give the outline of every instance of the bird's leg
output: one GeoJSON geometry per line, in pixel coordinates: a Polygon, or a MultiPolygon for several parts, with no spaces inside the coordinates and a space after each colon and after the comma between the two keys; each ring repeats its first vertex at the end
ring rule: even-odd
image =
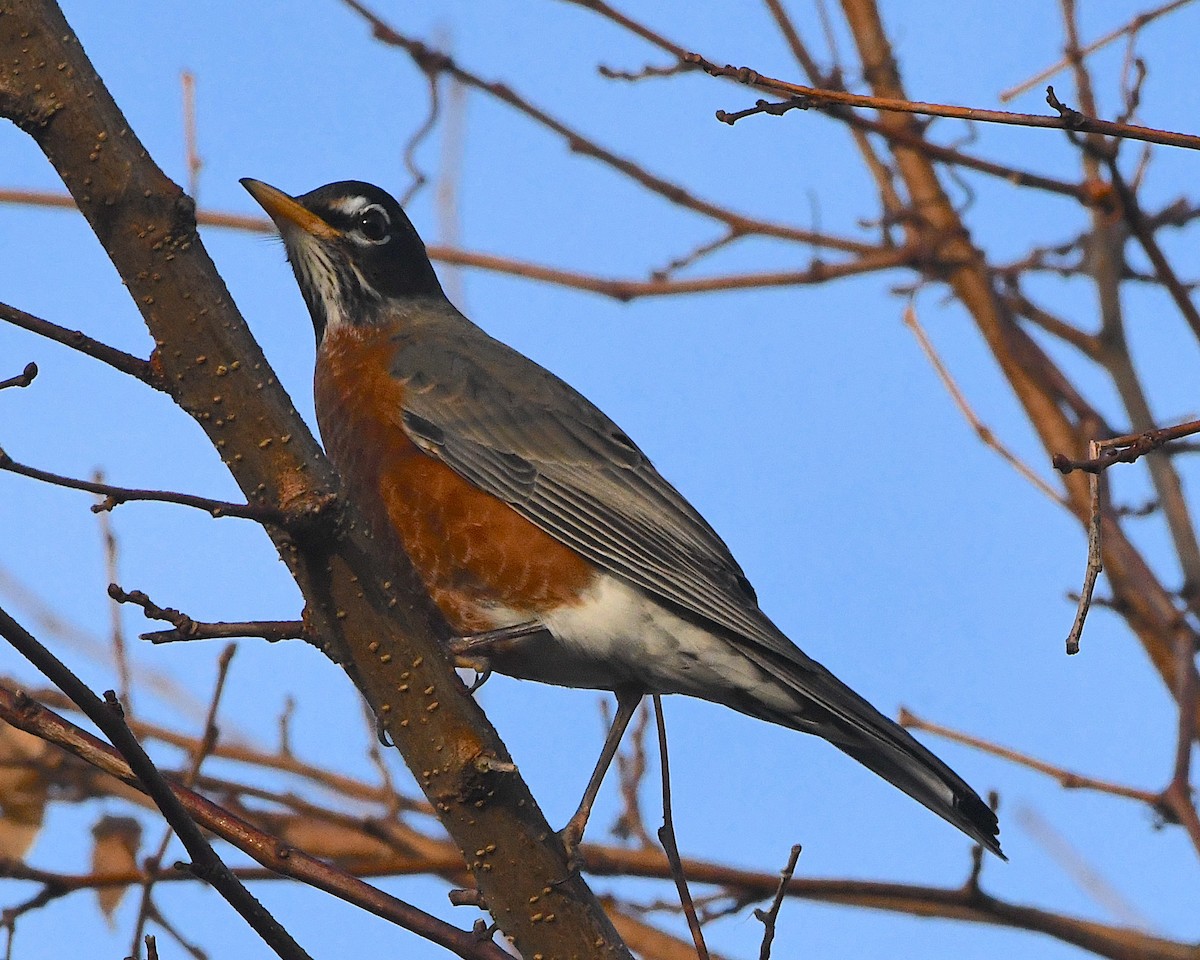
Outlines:
{"type": "Polygon", "coordinates": [[[446,646],[455,657],[455,666],[476,671],[476,678],[467,691],[472,694],[491,676],[492,668],[488,650],[500,643],[518,640],[544,631],[546,627],[538,621],[528,621],[487,631],[450,638],[446,646]]]}
{"type": "Polygon", "coordinates": [[[623,688],[615,691],[617,698],[617,710],[596,765],[577,810],[559,834],[568,856],[568,862],[574,864],[578,847],[581,841],[594,803],[605,775],[610,766],[625,732],[642,699],[642,690],[635,688],[623,688]]]}

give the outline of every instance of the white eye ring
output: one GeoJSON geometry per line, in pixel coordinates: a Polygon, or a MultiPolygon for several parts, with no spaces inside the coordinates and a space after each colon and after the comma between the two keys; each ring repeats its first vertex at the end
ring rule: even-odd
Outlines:
{"type": "Polygon", "coordinates": [[[385,209],[380,204],[370,204],[357,213],[356,220],[355,233],[371,244],[381,245],[390,241],[391,237],[390,231],[391,221],[385,209]]]}

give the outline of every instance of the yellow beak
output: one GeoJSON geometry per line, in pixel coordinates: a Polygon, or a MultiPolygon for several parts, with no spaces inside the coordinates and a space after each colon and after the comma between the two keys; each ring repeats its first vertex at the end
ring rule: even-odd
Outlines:
{"type": "Polygon", "coordinates": [[[282,191],[264,182],[250,178],[242,178],[240,182],[269,215],[281,232],[295,228],[321,239],[335,239],[342,236],[342,233],[305,207],[294,198],[282,191]]]}

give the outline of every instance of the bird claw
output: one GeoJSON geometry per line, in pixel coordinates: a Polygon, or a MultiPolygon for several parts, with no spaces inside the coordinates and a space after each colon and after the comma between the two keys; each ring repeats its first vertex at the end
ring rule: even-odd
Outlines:
{"type": "Polygon", "coordinates": [[[391,739],[385,723],[385,719],[381,716],[375,717],[375,731],[377,739],[381,745],[387,748],[395,747],[395,743],[391,739]]]}
{"type": "Polygon", "coordinates": [[[544,631],[544,626],[539,621],[529,621],[478,633],[449,638],[447,648],[454,657],[455,667],[473,670],[477,676],[467,691],[472,694],[489,679],[493,671],[492,662],[487,653],[498,645],[513,642],[544,631]]]}
{"type": "Polygon", "coordinates": [[[464,657],[460,656],[455,658],[455,667],[472,670],[475,674],[475,679],[468,685],[467,692],[472,695],[492,676],[493,670],[489,659],[485,657],[464,657]]]}

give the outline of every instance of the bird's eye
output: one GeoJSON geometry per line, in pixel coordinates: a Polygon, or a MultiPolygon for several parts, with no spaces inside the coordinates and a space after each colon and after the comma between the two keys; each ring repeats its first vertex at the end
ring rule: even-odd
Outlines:
{"type": "Polygon", "coordinates": [[[373,204],[363,209],[358,216],[357,229],[366,240],[376,244],[385,242],[389,237],[390,219],[386,211],[379,204],[373,204]]]}

